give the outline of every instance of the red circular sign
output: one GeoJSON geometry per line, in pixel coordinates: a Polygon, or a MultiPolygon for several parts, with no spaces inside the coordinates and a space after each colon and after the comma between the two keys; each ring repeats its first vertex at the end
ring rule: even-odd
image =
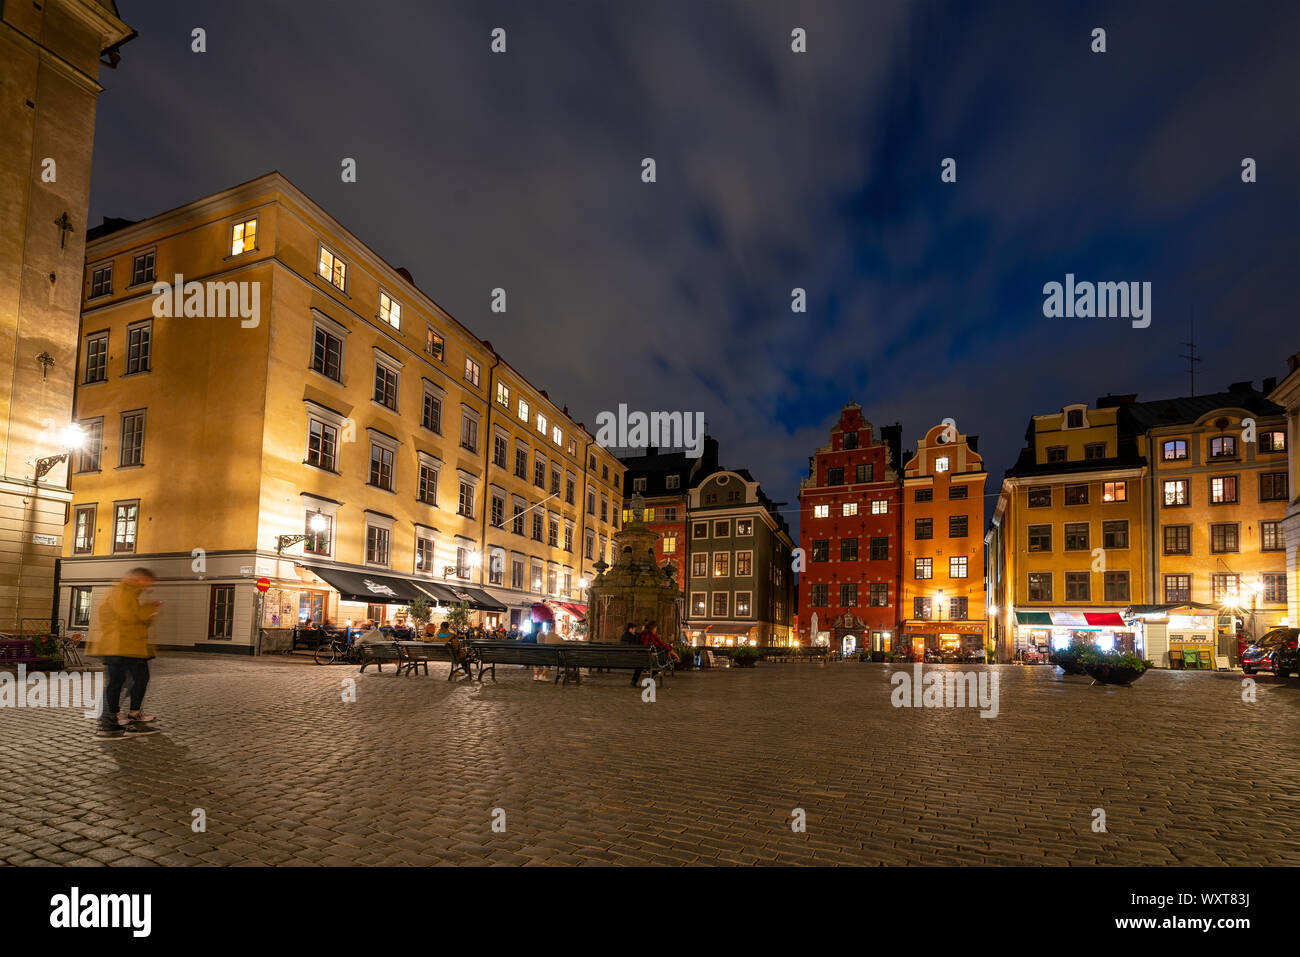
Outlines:
{"type": "Polygon", "coordinates": [[[270,581],[266,578],[260,578],[255,585],[260,592],[266,592],[270,587],[270,581]]]}

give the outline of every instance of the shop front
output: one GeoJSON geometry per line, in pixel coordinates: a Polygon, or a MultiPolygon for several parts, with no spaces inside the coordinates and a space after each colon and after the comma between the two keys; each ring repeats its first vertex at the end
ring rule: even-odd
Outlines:
{"type": "Polygon", "coordinates": [[[1067,647],[1074,641],[1088,641],[1102,650],[1143,654],[1143,634],[1114,609],[1083,610],[1079,609],[1036,609],[1032,611],[1018,610],[1014,613],[1015,625],[1013,639],[1014,660],[1029,663],[1046,663],[1053,651],[1067,647]]]}
{"type": "Polygon", "coordinates": [[[986,627],[985,622],[955,619],[940,621],[927,619],[912,619],[903,621],[902,630],[905,645],[913,657],[925,656],[956,660],[968,660],[980,657],[984,650],[986,627]]]}
{"type": "Polygon", "coordinates": [[[581,640],[585,638],[585,631],[586,609],[585,605],[569,602],[554,601],[550,603],[553,610],[556,630],[567,639],[576,640],[581,640]]]}
{"type": "Polygon", "coordinates": [[[1142,639],[1141,643],[1155,667],[1191,670],[1200,670],[1230,667],[1238,662],[1239,653],[1230,620],[1220,625],[1220,611],[1217,606],[1199,603],[1144,605],[1130,607],[1125,616],[1142,639]]]}

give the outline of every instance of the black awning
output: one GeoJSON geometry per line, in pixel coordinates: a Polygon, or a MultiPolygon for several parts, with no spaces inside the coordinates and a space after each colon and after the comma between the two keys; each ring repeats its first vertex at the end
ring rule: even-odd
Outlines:
{"type": "Polygon", "coordinates": [[[326,565],[305,564],[301,565],[318,576],[339,591],[343,600],[382,604],[404,604],[418,600],[427,600],[428,596],[412,580],[365,571],[350,570],[326,565]]]}
{"type": "Polygon", "coordinates": [[[440,586],[453,596],[451,601],[458,603],[464,602],[471,609],[493,612],[503,612],[507,610],[506,606],[491,597],[481,589],[453,583],[448,583],[440,586]]]}
{"type": "Polygon", "coordinates": [[[455,604],[458,600],[449,587],[442,584],[424,580],[417,580],[415,584],[441,605],[455,604]]]}

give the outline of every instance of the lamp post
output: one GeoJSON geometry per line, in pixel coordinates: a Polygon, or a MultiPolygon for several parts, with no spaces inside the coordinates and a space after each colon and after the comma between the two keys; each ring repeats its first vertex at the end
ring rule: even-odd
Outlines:
{"type": "MultiPolygon", "coordinates": [[[[305,540],[310,536],[306,533],[298,534],[283,534],[277,536],[277,554],[281,554],[285,548],[305,540]]],[[[318,509],[308,522],[310,532],[318,535],[328,529],[329,520],[318,509]]]]}
{"type": "Polygon", "coordinates": [[[38,459],[35,464],[35,478],[38,482],[57,465],[62,462],[69,460],[72,454],[84,448],[86,437],[85,432],[79,424],[72,423],[60,430],[59,439],[59,445],[63,451],[58,453],[38,459]]]}
{"type": "Polygon", "coordinates": [[[1253,641],[1259,639],[1259,631],[1257,627],[1256,617],[1257,611],[1257,604],[1262,595],[1264,588],[1262,580],[1254,583],[1251,587],[1251,637],[1253,641]]]}

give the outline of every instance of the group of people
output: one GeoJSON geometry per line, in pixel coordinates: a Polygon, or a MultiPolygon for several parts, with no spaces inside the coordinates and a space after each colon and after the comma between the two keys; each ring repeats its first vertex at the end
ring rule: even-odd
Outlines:
{"type": "MultiPolygon", "coordinates": [[[[660,637],[656,625],[648,621],[639,627],[634,623],[628,623],[620,639],[620,643],[650,645],[659,648],[668,652],[669,657],[676,663],[680,663],[680,658],[671,645],[660,637]]],[[[636,686],[644,669],[636,669],[633,673],[631,684],[636,686]]]]}

